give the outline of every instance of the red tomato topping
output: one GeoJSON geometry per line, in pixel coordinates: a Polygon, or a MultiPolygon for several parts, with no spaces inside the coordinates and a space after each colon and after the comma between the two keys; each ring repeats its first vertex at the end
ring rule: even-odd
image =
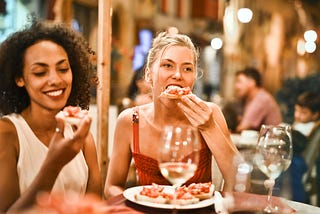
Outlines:
{"type": "Polygon", "coordinates": [[[64,116],[68,117],[72,117],[83,118],[88,112],[85,110],[81,110],[81,108],[77,106],[68,106],[63,109],[64,116]]]}
{"type": "Polygon", "coordinates": [[[188,192],[192,194],[193,195],[197,195],[203,193],[209,193],[210,191],[210,190],[212,183],[210,182],[206,182],[208,183],[193,183],[188,186],[188,192]]]}

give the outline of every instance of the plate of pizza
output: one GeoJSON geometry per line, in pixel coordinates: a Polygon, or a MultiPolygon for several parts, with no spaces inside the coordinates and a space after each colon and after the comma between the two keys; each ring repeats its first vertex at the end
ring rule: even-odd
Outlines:
{"type": "Polygon", "coordinates": [[[126,189],[123,193],[124,197],[128,200],[134,203],[141,205],[155,208],[168,209],[196,209],[206,207],[215,203],[213,198],[214,194],[214,185],[210,182],[207,183],[195,183],[188,186],[183,186],[178,188],[175,193],[173,186],[163,185],[159,185],[154,183],[151,185],[142,186],[138,186],[126,189]],[[176,198],[174,198],[174,193],[176,194],[176,198]]]}

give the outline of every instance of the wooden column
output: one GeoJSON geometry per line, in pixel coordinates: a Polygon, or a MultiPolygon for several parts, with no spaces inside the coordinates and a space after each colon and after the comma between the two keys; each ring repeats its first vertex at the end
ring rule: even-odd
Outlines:
{"type": "Polygon", "coordinates": [[[110,66],[111,60],[110,56],[111,50],[111,37],[112,33],[111,20],[111,0],[99,0],[98,11],[98,28],[97,67],[97,71],[99,79],[99,85],[97,88],[97,112],[98,110],[97,139],[98,151],[100,163],[102,180],[103,186],[105,181],[109,161],[108,156],[108,129],[109,125],[108,122],[109,116],[110,94],[110,66]]]}

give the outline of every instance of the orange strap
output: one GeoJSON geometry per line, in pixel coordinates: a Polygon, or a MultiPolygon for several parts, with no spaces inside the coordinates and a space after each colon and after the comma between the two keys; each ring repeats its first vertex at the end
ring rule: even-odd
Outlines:
{"type": "Polygon", "coordinates": [[[139,150],[139,116],[138,107],[136,107],[134,108],[133,117],[133,121],[132,119],[133,125],[133,138],[134,152],[136,153],[140,153],[139,150]]]}

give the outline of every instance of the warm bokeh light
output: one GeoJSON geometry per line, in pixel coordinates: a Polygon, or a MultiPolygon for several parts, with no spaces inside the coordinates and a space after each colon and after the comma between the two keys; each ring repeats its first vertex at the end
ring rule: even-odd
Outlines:
{"type": "Polygon", "coordinates": [[[307,53],[313,53],[316,49],[316,44],[313,42],[306,42],[305,45],[305,49],[307,53]]]}
{"type": "Polygon", "coordinates": [[[305,32],[304,35],[304,39],[308,42],[315,42],[317,38],[317,33],[313,30],[309,30],[305,32]]]}
{"type": "Polygon", "coordinates": [[[248,8],[240,8],[237,13],[238,20],[243,23],[249,23],[251,20],[253,16],[253,12],[248,8]]]}
{"type": "Polygon", "coordinates": [[[218,50],[222,47],[223,43],[222,39],[217,37],[215,39],[214,37],[211,41],[211,47],[216,50],[218,50]]]}
{"type": "Polygon", "coordinates": [[[302,38],[298,40],[297,45],[297,54],[301,56],[303,56],[305,53],[305,42],[302,38]]]}

